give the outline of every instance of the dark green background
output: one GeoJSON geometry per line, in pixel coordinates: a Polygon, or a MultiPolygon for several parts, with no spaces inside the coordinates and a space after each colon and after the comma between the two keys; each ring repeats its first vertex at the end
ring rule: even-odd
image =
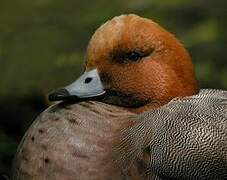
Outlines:
{"type": "Polygon", "coordinates": [[[113,1],[103,0],[14,0],[0,0],[0,111],[1,115],[0,122],[0,174],[10,175],[11,162],[17,146],[23,134],[35,117],[49,105],[46,99],[47,93],[56,88],[67,84],[75,80],[81,71],[83,62],[85,58],[86,47],[89,40],[96,28],[107,20],[117,15],[129,13],[135,13],[145,17],[150,18],[159,23],[168,30],[176,35],[185,45],[192,57],[195,65],[197,77],[201,83],[201,87],[218,88],[227,89],[227,5],[226,0],[125,0],[117,0],[113,1]]]}

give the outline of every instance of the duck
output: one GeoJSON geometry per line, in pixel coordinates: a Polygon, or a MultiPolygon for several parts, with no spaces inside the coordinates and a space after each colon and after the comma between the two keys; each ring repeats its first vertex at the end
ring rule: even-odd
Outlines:
{"type": "MultiPolygon", "coordinates": [[[[24,173],[28,168],[23,168],[31,155],[38,149],[41,155],[34,159],[33,164],[41,160],[38,169],[48,174],[45,170],[50,163],[52,172],[54,168],[59,170],[57,176],[66,179],[117,179],[195,179],[226,179],[226,143],[225,139],[226,111],[226,91],[216,90],[201,90],[196,79],[191,57],[180,41],[173,35],[153,21],[133,14],[116,16],[102,25],[96,31],[89,42],[87,50],[87,58],[83,74],[71,84],[52,92],[49,96],[49,101],[64,101],[50,107],[41,114],[26,134],[18,149],[14,171],[15,177],[20,177],[22,168],[24,173]],[[75,155],[76,153],[77,161],[72,162],[68,154],[69,149],[73,149],[75,155]],[[94,163],[86,165],[86,161],[94,163]],[[65,135],[61,139],[61,133],[65,135]],[[35,144],[40,148],[34,148],[35,144]],[[65,178],[67,174],[71,178],[65,178]],[[73,126],[69,123],[75,122],[73,126]],[[49,141],[54,139],[54,143],[49,141]],[[214,163],[210,158],[214,158],[214,163]]],[[[29,175],[34,174],[34,167],[30,161],[25,167],[30,167],[29,175]]],[[[56,179],[49,174],[49,179],[56,179]]]]}

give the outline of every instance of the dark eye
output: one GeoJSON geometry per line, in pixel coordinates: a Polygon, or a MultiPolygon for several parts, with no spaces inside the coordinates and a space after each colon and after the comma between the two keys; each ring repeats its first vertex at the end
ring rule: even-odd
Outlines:
{"type": "Polygon", "coordinates": [[[134,50],[136,49],[128,51],[127,50],[125,51],[119,50],[121,51],[117,50],[114,50],[111,54],[111,58],[114,62],[121,63],[125,63],[138,62],[144,58],[145,57],[149,56],[153,51],[153,49],[145,50],[147,51],[139,50],[134,50]]]}
{"type": "Polygon", "coordinates": [[[130,51],[132,52],[127,52],[129,53],[125,54],[125,59],[133,61],[136,61],[142,58],[142,55],[139,55],[141,54],[135,51],[130,51]]]}

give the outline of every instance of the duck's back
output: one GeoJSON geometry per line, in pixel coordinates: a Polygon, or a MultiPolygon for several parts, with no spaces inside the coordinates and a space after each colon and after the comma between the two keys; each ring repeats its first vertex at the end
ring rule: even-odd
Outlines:
{"type": "MultiPolygon", "coordinates": [[[[121,154],[124,154],[122,159],[127,159],[131,155],[130,159],[140,154],[142,150],[149,147],[150,149],[150,171],[155,172],[161,179],[188,180],[194,179],[203,180],[216,180],[227,179],[227,91],[215,90],[201,90],[198,95],[182,98],[175,99],[163,107],[142,114],[137,120],[140,121],[137,125],[124,132],[125,141],[131,142],[129,146],[122,146],[120,150],[121,154]]],[[[126,166],[126,160],[122,165],[126,166]]]]}

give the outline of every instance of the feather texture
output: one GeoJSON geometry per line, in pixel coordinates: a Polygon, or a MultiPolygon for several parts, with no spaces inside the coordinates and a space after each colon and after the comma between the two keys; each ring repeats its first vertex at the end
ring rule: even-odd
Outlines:
{"type": "Polygon", "coordinates": [[[209,180],[214,180],[227,179],[227,91],[202,89],[197,95],[181,98],[176,98],[167,104],[159,108],[143,113],[134,119],[138,122],[130,128],[123,131],[121,135],[121,142],[114,148],[115,160],[120,167],[126,170],[134,162],[142,159],[145,163],[147,167],[146,179],[157,179],[192,180],[209,180]]]}

